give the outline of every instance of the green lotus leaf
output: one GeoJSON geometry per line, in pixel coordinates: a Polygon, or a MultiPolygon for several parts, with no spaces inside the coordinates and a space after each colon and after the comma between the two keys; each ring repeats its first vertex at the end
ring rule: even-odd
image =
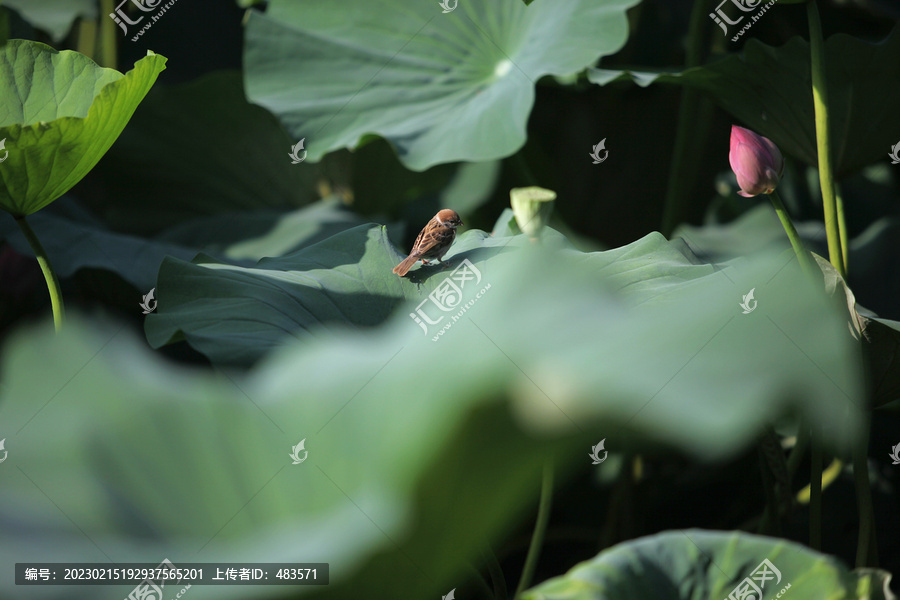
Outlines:
{"type": "Polygon", "coordinates": [[[266,12],[252,11],[247,22],[244,60],[247,97],[277,115],[296,139],[307,139],[308,160],[316,161],[333,149],[355,147],[365,135],[375,133],[389,139],[406,167],[419,171],[436,164],[457,161],[477,162],[509,156],[524,144],[527,118],[534,102],[534,84],[543,75],[565,75],[577,72],[623,47],[628,33],[626,10],[640,0],[572,0],[565,2],[540,2],[527,7],[519,0],[468,0],[443,13],[437,0],[411,3],[406,0],[385,0],[374,10],[369,0],[312,3],[272,0],[266,12]]]}
{"type": "Polygon", "coordinates": [[[548,580],[525,593],[522,600],[682,600],[688,598],[718,598],[747,597],[771,599],[784,597],[794,600],[894,600],[895,596],[889,589],[890,574],[884,571],[862,569],[851,571],[835,559],[793,542],[739,532],[724,532],[691,529],[677,532],[666,532],[619,544],[576,566],[565,575],[548,580]],[[729,595],[738,587],[752,595],[729,595]]]}
{"type": "MultiPolygon", "coordinates": [[[[11,575],[14,561],[81,562],[171,562],[329,562],[329,585],[292,587],[289,597],[334,600],[429,598],[476,556],[486,534],[495,539],[528,509],[533,498],[522,491],[534,486],[547,457],[588,444],[573,431],[538,442],[514,422],[502,399],[487,392],[473,392],[464,377],[424,403],[415,395],[373,384],[347,408],[346,385],[361,386],[376,373],[372,359],[394,351],[391,333],[365,341],[361,337],[335,348],[328,339],[314,352],[289,353],[245,377],[189,370],[167,363],[125,326],[86,320],[74,312],[58,336],[44,324],[18,332],[3,348],[0,421],[16,431],[3,433],[9,455],[0,472],[0,558],[11,575]],[[304,438],[307,461],[294,465],[288,454],[304,438]],[[336,350],[343,356],[324,369],[317,354],[336,350]],[[372,419],[371,409],[381,406],[380,417],[372,419]]],[[[184,598],[242,600],[273,598],[287,587],[259,586],[193,586],[184,598]]],[[[0,577],[0,597],[51,600],[61,595],[53,586],[32,586],[26,595],[12,576],[0,577]]],[[[135,586],[86,586],[66,597],[123,600],[135,586]]],[[[171,600],[182,586],[166,585],[164,600],[171,600]]],[[[400,372],[409,383],[419,374],[400,372]]]]}
{"type": "MultiPolygon", "coordinates": [[[[680,449],[703,461],[724,461],[756,442],[761,431],[785,416],[803,416],[824,432],[823,443],[838,450],[859,437],[861,387],[857,347],[833,305],[804,280],[795,262],[780,255],[718,267],[693,263],[686,249],[656,233],[609,252],[585,253],[572,250],[549,229],[538,246],[524,236],[496,239],[471,230],[445,269],[420,269],[420,286],[389,271],[399,256],[377,227],[361,227],[254,270],[207,263],[185,277],[166,276],[158,288],[159,309],[174,315],[206,310],[212,318],[186,336],[223,346],[216,358],[260,343],[264,330],[310,322],[309,334],[288,335],[246,374],[190,373],[159,360],[128,331],[72,318],[60,335],[36,328],[19,332],[3,350],[0,420],[11,428],[0,496],[0,562],[38,553],[46,561],[137,561],[324,561],[333,565],[328,588],[300,588],[296,593],[329,600],[427,598],[457,578],[485,542],[502,539],[533,501],[543,462],[554,459],[561,474],[587,464],[590,445],[607,438],[606,448],[667,456],[680,449]],[[432,321],[442,314],[428,296],[453,275],[465,296],[426,335],[410,315],[420,308],[432,321]],[[301,465],[291,465],[289,450],[304,438],[310,457],[301,465]],[[412,298],[374,327],[386,302],[400,295],[412,298]],[[753,285],[759,305],[744,315],[738,302],[753,285]],[[431,386],[436,367],[458,375],[431,386]],[[360,251],[371,255],[361,264],[350,259],[360,251]],[[464,279],[459,260],[472,263],[464,279]]],[[[102,586],[88,594],[99,600],[122,599],[121,590],[102,586]]],[[[223,597],[224,589],[203,586],[197,598],[223,597]]],[[[12,578],[1,579],[0,594],[15,598],[12,578]]],[[[59,594],[50,586],[33,588],[36,599],[59,594]]],[[[231,589],[229,598],[252,598],[246,590],[231,589]]]]}
{"type": "MultiPolygon", "coordinates": [[[[155,286],[160,265],[167,256],[189,261],[201,252],[213,255],[231,263],[251,266],[264,257],[285,255],[364,222],[337,199],[328,199],[291,211],[265,210],[232,212],[188,220],[153,237],[144,237],[112,230],[65,196],[46,209],[32,216],[29,221],[35,232],[44,240],[43,246],[59,277],[66,278],[83,269],[99,269],[115,273],[144,293],[155,286]]],[[[33,251],[12,218],[0,217],[0,239],[6,240],[19,254],[30,255],[33,251]]]]}
{"type": "Polygon", "coordinates": [[[114,70],[100,67],[87,57],[75,51],[59,52],[44,44],[22,40],[12,40],[0,50],[0,141],[5,139],[8,156],[0,166],[0,207],[16,217],[32,214],[58,198],[86,175],[113,144],[164,67],[167,58],[152,53],[137,62],[134,69],[124,75],[114,70]]]}
{"type": "MultiPolygon", "coordinates": [[[[449,267],[416,267],[406,279],[390,271],[403,257],[378,225],[355,227],[287,256],[265,259],[249,269],[200,256],[192,262],[166,258],[158,276],[158,309],[145,320],[145,332],[153,347],[183,339],[218,365],[249,366],[298,338],[312,347],[322,340],[366,335],[386,326],[397,339],[386,346],[404,349],[403,372],[422,373],[432,360],[449,369],[453,359],[472,381],[490,380],[515,365],[528,374],[521,409],[538,428],[569,427],[601,410],[617,435],[635,427],[653,439],[671,441],[703,455],[721,457],[753,440],[758,427],[786,413],[808,410],[809,418],[843,425],[828,430],[838,438],[854,437],[861,397],[858,347],[846,327],[846,317],[801,278],[793,255],[781,253],[718,265],[699,264],[687,248],[654,233],[623,247],[603,252],[579,252],[551,228],[545,231],[541,244],[532,244],[527,236],[497,237],[475,229],[464,233],[444,257],[449,267]],[[740,300],[754,289],[753,312],[743,314],[740,300]],[[475,293],[490,284],[478,300],[475,293]]],[[[395,390],[408,388],[393,366],[395,390]]],[[[378,352],[384,365],[392,356],[378,352]]]]}

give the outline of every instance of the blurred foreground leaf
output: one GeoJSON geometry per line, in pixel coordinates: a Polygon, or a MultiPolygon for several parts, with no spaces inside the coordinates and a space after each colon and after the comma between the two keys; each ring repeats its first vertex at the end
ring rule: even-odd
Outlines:
{"type": "MultiPolygon", "coordinates": [[[[607,447],[670,455],[674,448],[704,461],[724,460],[750,445],[772,421],[802,415],[823,431],[823,442],[837,453],[858,436],[861,389],[856,348],[839,311],[806,285],[791,257],[772,256],[715,267],[695,263],[685,247],[654,234],[610,252],[579,253],[550,229],[541,244],[469,231],[447,257],[454,270],[416,268],[421,287],[389,272],[400,256],[378,227],[362,226],[252,269],[205,261],[164,265],[158,296],[161,315],[149,315],[147,330],[159,333],[177,324],[191,342],[218,362],[258,361],[246,375],[196,374],[161,362],[124,330],[73,319],[58,337],[41,328],[15,334],[3,352],[0,422],[8,424],[7,459],[0,478],[0,566],[31,560],[56,561],[322,561],[331,563],[331,586],[298,589],[297,594],[332,600],[424,598],[452,588],[488,539],[499,539],[534,501],[543,461],[555,460],[561,476],[586,464],[589,446],[606,437],[607,447]],[[461,294],[439,297],[451,310],[445,313],[427,297],[450,277],[461,294]],[[264,343],[305,322],[300,341],[278,338],[273,354],[264,343]],[[759,306],[743,315],[738,302],[754,286],[759,306]],[[310,458],[294,466],[288,454],[303,439],[310,458]],[[409,315],[418,310],[437,324],[422,329],[409,315]]],[[[263,586],[247,589],[196,587],[196,598],[252,598],[279,592],[263,586]]],[[[122,600],[123,589],[100,587],[83,590],[93,598],[122,600]]],[[[12,577],[0,577],[0,595],[14,595],[12,577]]],[[[35,588],[33,598],[58,597],[55,588],[35,588]]]]}
{"type": "MultiPolygon", "coordinates": [[[[390,272],[403,255],[392,246],[380,226],[359,226],[288,256],[263,260],[254,267],[239,267],[200,257],[192,263],[167,258],[160,271],[157,312],[147,317],[145,328],[152,346],[183,338],[215,363],[248,366],[297,337],[311,347],[354,331],[355,336],[373,335],[382,324],[406,340],[381,355],[385,363],[402,347],[446,368],[454,359],[465,360],[467,377],[518,367],[538,386],[527,394],[543,428],[566,427],[601,408],[608,418],[652,430],[651,436],[721,453],[751,438],[753,428],[746,426],[807,405],[814,418],[828,420],[827,396],[838,413],[861,405],[856,345],[846,326],[846,316],[823,296],[796,280],[795,263],[785,254],[734,261],[718,267],[699,264],[687,248],[655,233],[619,249],[589,253],[577,252],[557,233],[549,229],[542,245],[531,244],[525,236],[497,237],[473,229],[462,235],[445,258],[453,268],[418,267],[405,279],[390,272]],[[753,288],[759,304],[754,313],[742,314],[741,297],[753,288]]],[[[411,368],[411,374],[430,371],[425,363],[411,368]]],[[[396,389],[408,389],[409,384],[398,381],[396,389]]]]}

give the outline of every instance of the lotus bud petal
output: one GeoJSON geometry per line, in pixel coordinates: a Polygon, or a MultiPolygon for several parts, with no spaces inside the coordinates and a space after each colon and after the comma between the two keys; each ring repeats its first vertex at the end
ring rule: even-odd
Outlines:
{"type": "Polygon", "coordinates": [[[760,194],[769,194],[773,192],[779,183],[783,170],[784,163],[782,154],[774,143],[767,138],[747,129],[734,125],[731,131],[729,161],[741,189],[738,193],[743,196],[750,197],[760,194]]]}

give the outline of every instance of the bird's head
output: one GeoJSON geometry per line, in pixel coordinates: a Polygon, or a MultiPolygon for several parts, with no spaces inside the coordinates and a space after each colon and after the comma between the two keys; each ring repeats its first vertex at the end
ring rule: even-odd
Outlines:
{"type": "Polygon", "coordinates": [[[464,224],[455,210],[447,209],[443,209],[437,213],[437,217],[443,226],[454,228],[464,224]]]}

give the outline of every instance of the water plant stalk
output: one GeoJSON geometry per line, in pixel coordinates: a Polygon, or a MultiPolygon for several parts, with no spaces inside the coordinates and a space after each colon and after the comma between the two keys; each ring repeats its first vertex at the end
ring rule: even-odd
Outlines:
{"type": "MultiPolygon", "coordinates": [[[[822,190],[824,215],[830,262],[842,277],[847,278],[847,236],[843,202],[839,187],[835,181],[831,161],[831,133],[828,114],[829,101],[826,72],[826,59],[825,44],[820,17],[816,0],[810,0],[807,4],[810,38],[811,66],[820,185],[822,190]]],[[[859,532],[856,562],[857,566],[869,566],[870,562],[877,561],[874,518],[867,460],[870,414],[864,414],[865,425],[861,437],[853,447],[852,456],[859,522],[859,532]]]]}
{"type": "Polygon", "coordinates": [[[114,0],[100,0],[100,45],[97,63],[104,67],[115,69],[117,68],[117,42],[118,28],[115,22],[107,16],[111,14],[115,11],[114,0]]]}
{"type": "Polygon", "coordinates": [[[820,187],[822,192],[824,216],[830,262],[842,277],[846,276],[844,253],[841,248],[840,221],[838,212],[833,171],[831,161],[831,139],[829,127],[828,96],[825,60],[825,44],[816,0],[810,0],[807,5],[810,36],[811,70],[820,187]]]}
{"type": "Polygon", "coordinates": [[[822,548],[822,471],[823,455],[820,432],[813,429],[810,434],[810,456],[811,464],[809,513],[810,517],[809,544],[811,548],[819,552],[822,548]]]}
{"type": "MultiPolygon", "coordinates": [[[[667,238],[683,219],[685,208],[685,202],[688,196],[685,188],[685,174],[695,172],[688,163],[695,154],[689,151],[696,122],[692,117],[696,113],[701,97],[695,90],[685,86],[681,94],[676,135],[667,184],[662,227],[662,232],[667,238]]],[[[707,9],[705,0],[695,0],[690,17],[685,58],[685,69],[699,65],[702,59],[703,47],[703,27],[706,22],[707,9]]]]}
{"type": "Polygon", "coordinates": [[[816,281],[822,278],[816,276],[818,268],[810,254],[803,245],[802,241],[791,220],[782,200],[777,192],[773,190],[768,196],[783,227],[790,241],[792,247],[805,274],[814,281],[816,281]]]}
{"type": "Polygon", "coordinates": [[[544,466],[540,500],[536,523],[520,580],[516,590],[514,598],[518,600],[531,583],[543,543],[549,518],[552,501],[554,470],[552,461],[548,459],[544,466]]]}
{"type": "Polygon", "coordinates": [[[64,306],[61,291],[57,277],[46,253],[38,238],[24,216],[14,218],[32,249],[44,275],[50,296],[55,328],[57,332],[61,329],[64,319],[64,306]]]}
{"type": "Polygon", "coordinates": [[[877,562],[877,553],[874,517],[868,472],[867,455],[870,426],[870,413],[866,410],[863,415],[863,431],[853,450],[853,471],[859,516],[859,531],[856,560],[856,568],[876,566],[877,562]]]}

